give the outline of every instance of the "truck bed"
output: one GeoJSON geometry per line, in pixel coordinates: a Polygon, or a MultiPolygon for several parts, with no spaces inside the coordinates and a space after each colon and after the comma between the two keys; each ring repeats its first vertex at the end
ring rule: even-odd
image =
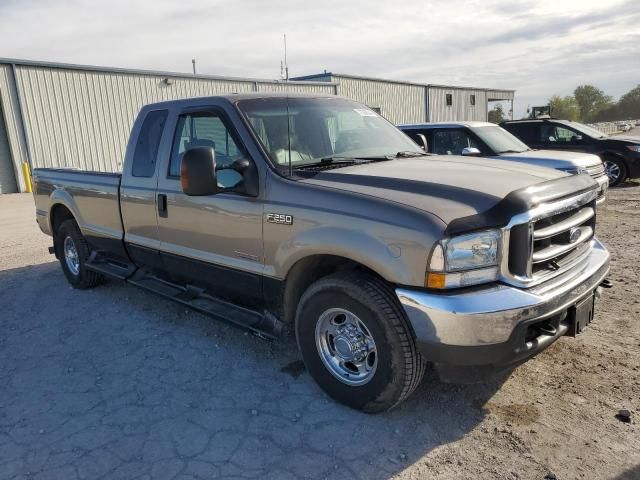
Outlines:
{"type": "Polygon", "coordinates": [[[70,169],[38,168],[33,171],[34,194],[37,219],[41,229],[51,235],[51,227],[56,215],[64,208],[68,209],[76,219],[82,232],[86,237],[94,239],[98,244],[105,242],[121,241],[123,237],[123,230],[119,202],[119,191],[122,174],[86,171],[70,169]],[[49,218],[50,211],[54,218],[49,218]],[[53,208],[58,203],[60,207],[53,208]]]}

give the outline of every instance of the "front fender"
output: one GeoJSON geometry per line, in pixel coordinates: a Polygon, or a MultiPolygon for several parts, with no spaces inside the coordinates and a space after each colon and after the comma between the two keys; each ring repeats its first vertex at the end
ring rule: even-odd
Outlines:
{"type": "Polygon", "coordinates": [[[287,274],[296,263],[304,258],[315,255],[330,255],[342,257],[359,263],[372,270],[388,281],[396,284],[424,286],[428,249],[423,239],[415,232],[398,228],[391,232],[380,232],[381,236],[372,236],[367,230],[329,226],[318,226],[297,233],[279,245],[274,256],[274,273],[281,278],[286,278],[287,274]]]}

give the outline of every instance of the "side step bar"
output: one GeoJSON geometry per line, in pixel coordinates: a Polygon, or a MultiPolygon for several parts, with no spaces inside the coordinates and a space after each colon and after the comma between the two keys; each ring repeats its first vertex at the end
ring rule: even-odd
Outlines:
{"type": "Polygon", "coordinates": [[[274,339],[282,335],[283,325],[281,321],[268,312],[262,313],[235,305],[207,294],[197,287],[177,285],[155,277],[142,269],[137,271],[133,277],[127,279],[127,282],[190,307],[201,312],[239,327],[250,330],[258,336],[265,338],[274,339]]]}
{"type": "Polygon", "coordinates": [[[136,267],[130,263],[124,263],[113,260],[101,255],[99,251],[93,251],[85,266],[88,269],[107,276],[122,280],[126,280],[136,271],[136,267]]]}

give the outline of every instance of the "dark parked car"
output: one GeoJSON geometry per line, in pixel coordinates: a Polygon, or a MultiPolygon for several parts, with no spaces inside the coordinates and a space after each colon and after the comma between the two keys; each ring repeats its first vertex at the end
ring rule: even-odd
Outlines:
{"type": "Polygon", "coordinates": [[[597,154],[604,163],[611,186],[617,185],[627,179],[640,177],[640,137],[622,136],[609,136],[591,127],[574,121],[547,118],[543,119],[533,119],[502,122],[500,125],[532,148],[587,152],[597,154]]]}

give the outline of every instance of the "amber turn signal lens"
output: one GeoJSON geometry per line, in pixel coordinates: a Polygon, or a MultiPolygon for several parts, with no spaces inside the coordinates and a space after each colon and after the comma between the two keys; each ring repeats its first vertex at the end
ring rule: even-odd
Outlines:
{"type": "Polygon", "coordinates": [[[427,287],[430,288],[440,289],[444,289],[446,285],[446,274],[440,273],[429,272],[427,275],[427,287]]]}

